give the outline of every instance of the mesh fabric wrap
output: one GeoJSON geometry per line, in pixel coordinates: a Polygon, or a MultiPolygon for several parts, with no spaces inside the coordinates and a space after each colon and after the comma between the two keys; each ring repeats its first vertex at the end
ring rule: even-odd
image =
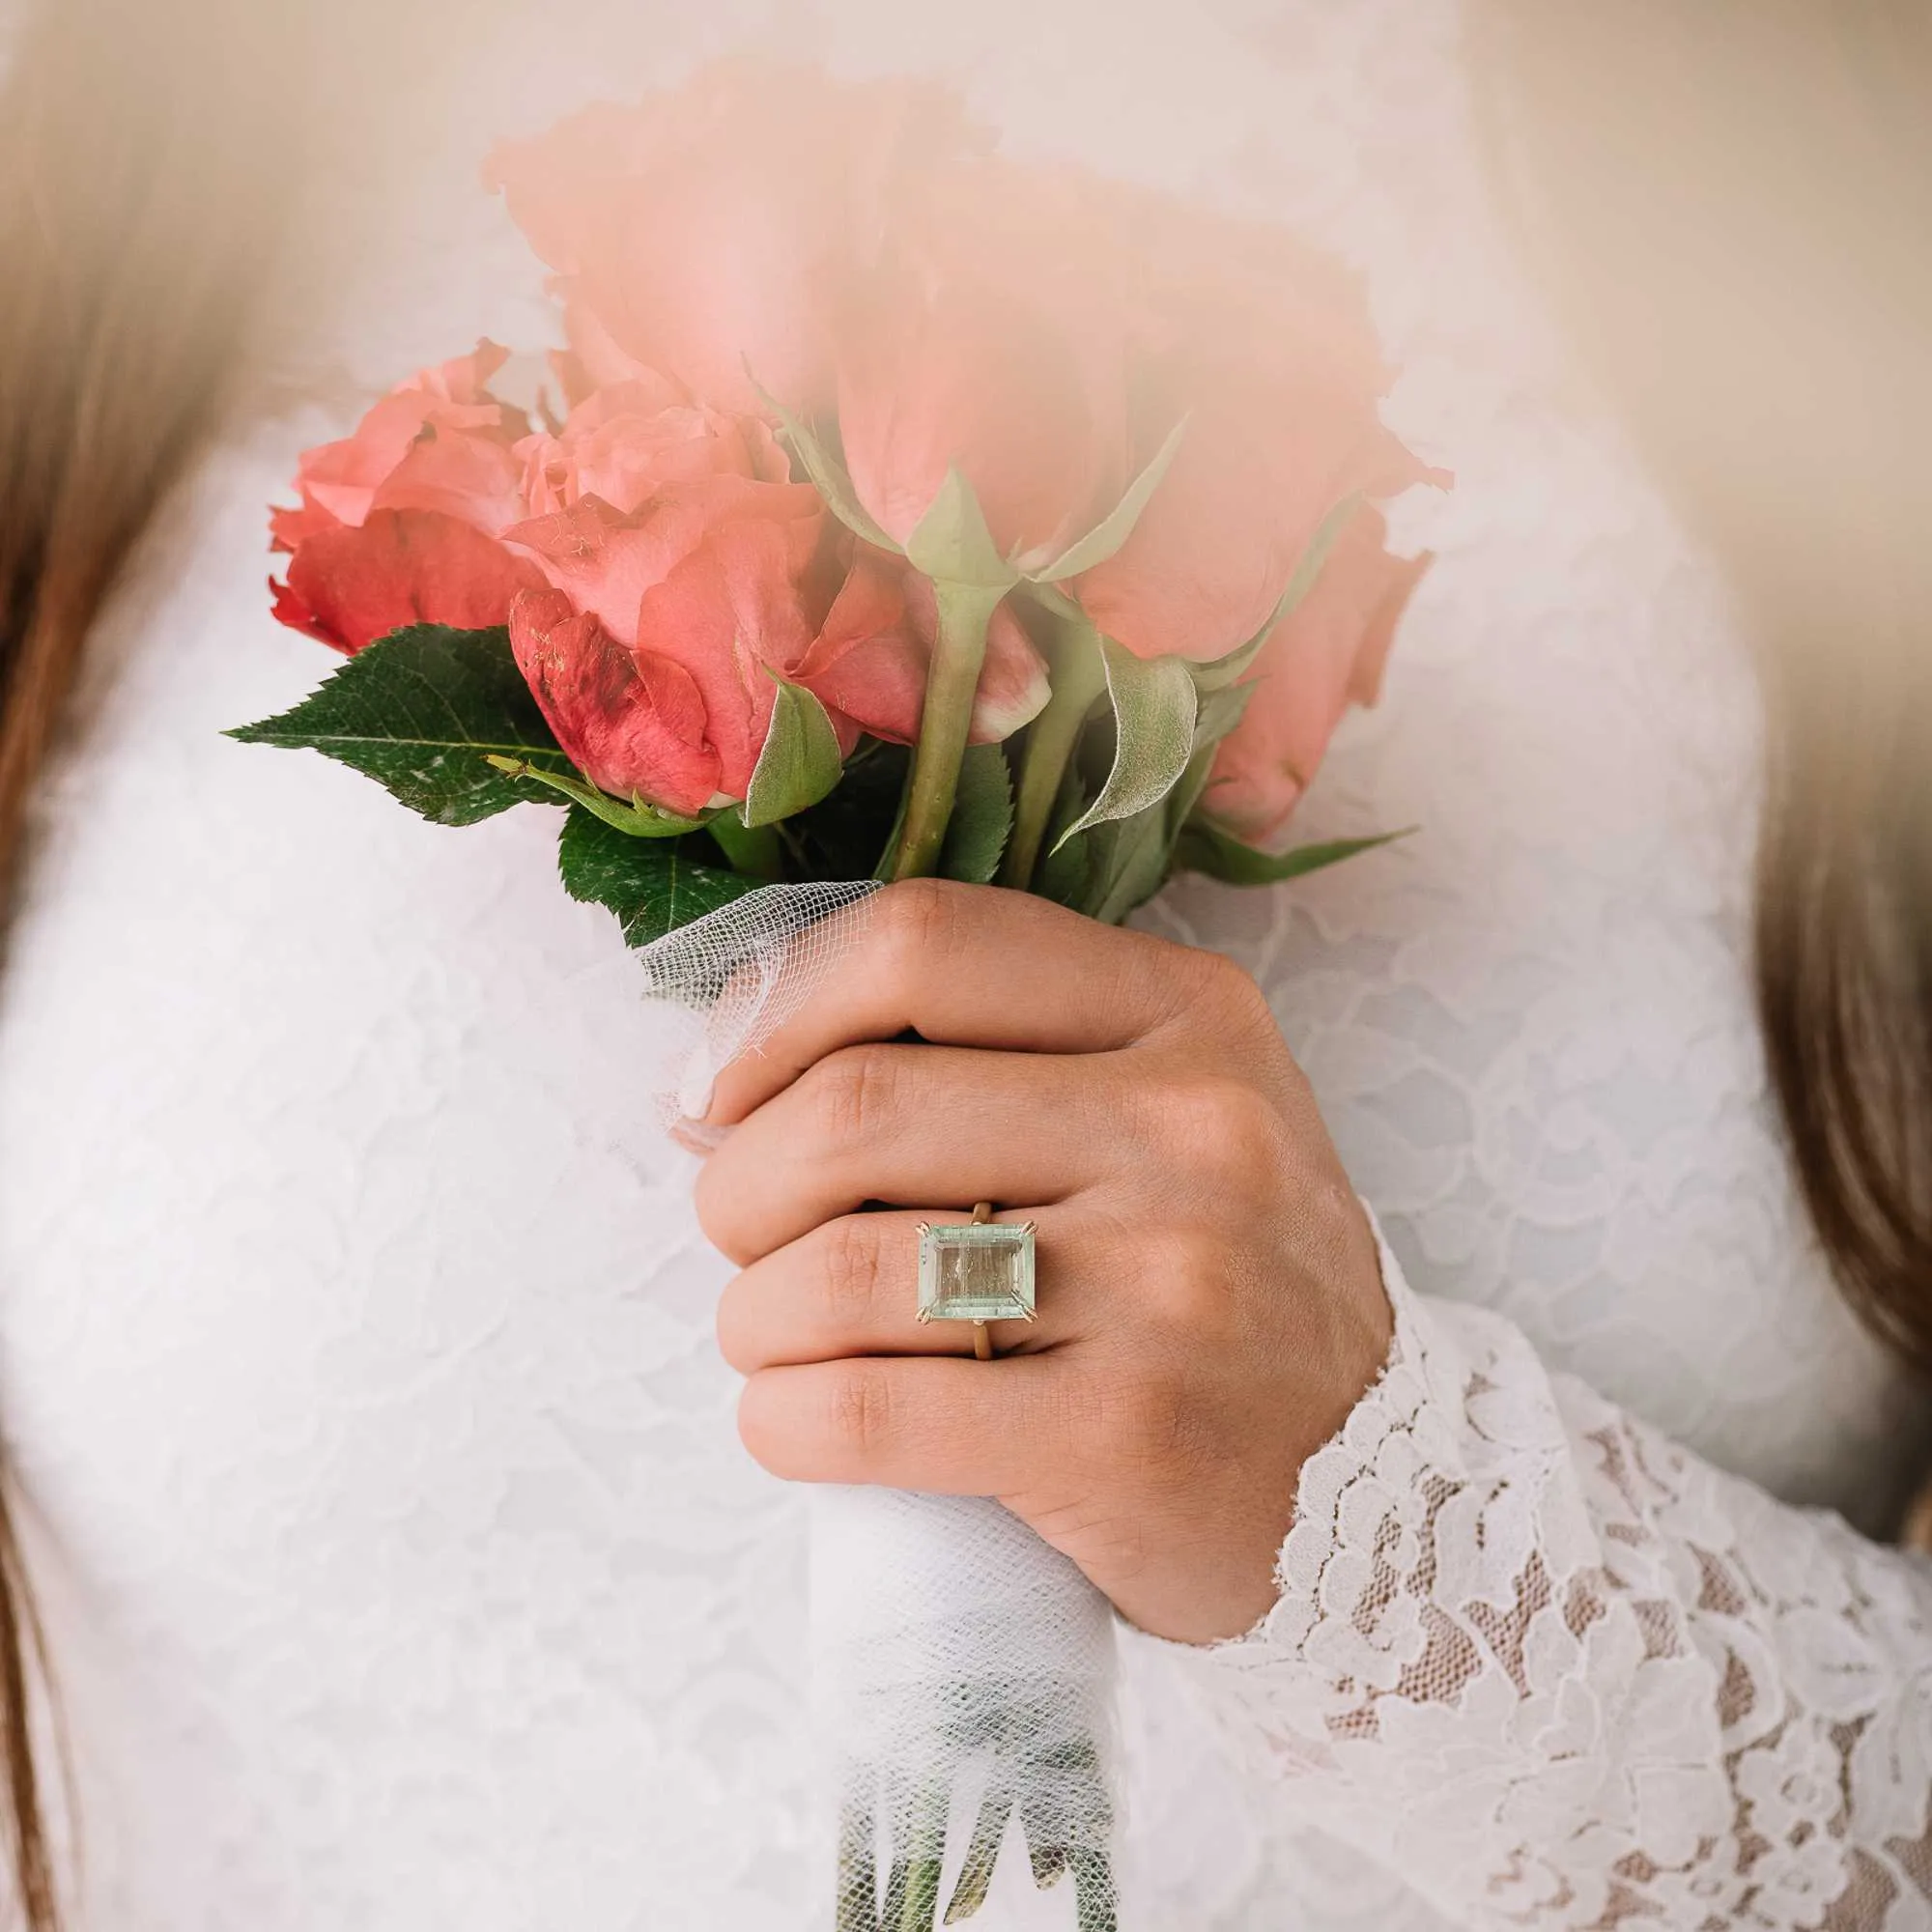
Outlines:
{"type": "MultiPolygon", "coordinates": [[[[980,1817],[1009,1816],[992,1888],[976,1922],[994,1932],[1113,1925],[1112,1881],[1094,1861],[1110,1844],[1114,1804],[1113,1691],[1116,1663],[1111,1607],[1074,1566],[991,1499],[830,1488],[812,1492],[810,1638],[818,1741],[844,1812],[847,1858],[855,1829],[876,1847],[882,1898],[895,1859],[938,1850],[934,1820],[946,1818],[942,1914],[980,1817]],[[1027,1854],[1048,1874],[1069,1869],[1075,1881],[1036,1890],[1027,1854]]],[[[715,1145],[720,1132],[698,1124],[718,1071],[740,1055],[757,1052],[820,985],[866,926],[875,887],[866,882],[764,887],[658,941],[640,953],[650,995],[689,1016],[663,1085],[666,1121],[687,1141],[715,1145]]],[[[916,1283],[905,1283],[907,1331],[915,1321],[916,1283]]]]}

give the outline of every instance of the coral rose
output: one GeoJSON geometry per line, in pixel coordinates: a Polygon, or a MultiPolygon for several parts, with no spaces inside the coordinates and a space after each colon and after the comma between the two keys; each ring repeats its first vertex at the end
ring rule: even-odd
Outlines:
{"type": "Polygon", "coordinates": [[[912,219],[891,234],[880,261],[850,294],[840,330],[838,414],[846,463],[859,499],[888,534],[902,543],[912,534],[953,466],[973,487],[998,551],[1025,569],[1045,564],[1114,508],[1126,483],[1128,447],[1122,276],[1118,257],[1104,242],[1091,184],[1073,173],[1028,169],[988,157],[959,163],[936,178],[912,219]]]}
{"type": "MultiPolygon", "coordinates": [[[[621,648],[654,654],[683,668],[701,696],[705,739],[719,758],[718,791],[733,799],[744,795],[768,725],[776,690],[766,670],[782,673],[802,656],[815,637],[807,591],[824,531],[823,504],[809,486],[766,483],[725,474],[669,486],[628,516],[591,496],[564,511],[514,526],[506,536],[534,554],[553,585],[621,648]]],[[[551,717],[567,751],[575,727],[551,717]]],[[[547,709],[563,700],[537,688],[547,709]]],[[[658,792],[639,782],[631,787],[655,800],[658,792]]]]}
{"type": "Polygon", "coordinates": [[[1427,553],[1413,559],[1395,558],[1385,549],[1386,522],[1378,510],[1366,505],[1352,516],[1311,591],[1269,636],[1251,675],[1256,687],[1240,724],[1219,749],[1204,802],[1207,811],[1245,838],[1264,838],[1280,828],[1315,775],[1333,730],[1349,705],[1376,703],[1394,632],[1411,594],[1433,559],[1427,553]]]}
{"type": "Polygon", "coordinates": [[[717,475],[735,475],[770,483],[790,481],[789,462],[761,417],[729,414],[688,403],[668,381],[648,372],[595,391],[575,405],[560,431],[531,435],[517,444],[526,516],[553,514],[592,496],[627,515],[667,486],[717,475]]]}
{"type": "Polygon", "coordinates": [[[547,589],[522,591],[509,609],[509,633],[514,656],[566,754],[592,782],[621,799],[639,798],[686,815],[704,810],[718,792],[722,761],[706,737],[707,710],[696,680],[680,666],[655,652],[621,647],[591,613],[576,611],[563,592],[547,589]]]}
{"type": "Polygon", "coordinates": [[[1174,462],[1121,552],[1076,580],[1077,598],[1104,632],[1136,655],[1213,660],[1241,645],[1262,628],[1326,517],[1351,493],[1383,499],[1422,480],[1447,481],[1416,459],[1380,421],[1378,404],[1389,382],[1359,285],[1343,265],[1269,226],[1222,218],[1159,197],[1122,192],[1116,207],[1147,262],[1136,308],[1135,464],[1149,460],[1182,416],[1187,424],[1174,462]]]}
{"type": "MultiPolygon", "coordinates": [[[[684,811],[744,796],[773,715],[778,677],[819,695],[848,748],[861,728],[907,743],[916,735],[937,619],[932,588],[899,559],[860,543],[829,517],[815,489],[785,480],[786,465],[764,421],[668,400],[664,389],[636,380],[585,398],[557,434],[531,436],[519,444],[530,504],[552,508],[506,530],[505,540],[537,560],[553,591],[518,600],[511,639],[519,660],[565,752],[603,788],[684,811]]],[[[1037,712],[1047,696],[1045,668],[1015,619],[1003,610],[994,622],[974,726],[980,738],[1003,738],[1037,712]]]]}
{"type": "Polygon", "coordinates": [[[807,415],[821,412],[832,397],[832,319],[828,298],[867,245],[883,208],[916,177],[926,156],[952,151],[964,139],[964,122],[950,95],[910,81],[841,85],[814,71],[742,59],[718,63],[679,89],[654,94],[638,106],[593,105],[531,139],[499,145],[485,173],[554,275],[582,382],[600,385],[652,369],[674,380],[693,400],[745,412],[757,407],[747,365],[764,388],[807,415]]]}
{"type": "Polygon", "coordinates": [[[374,405],[350,438],[304,452],[298,473],[300,506],[271,513],[271,548],[292,554],[285,582],[270,582],[278,619],[351,654],[390,631],[422,620],[476,629],[502,623],[516,591],[542,579],[531,565],[495,541],[496,532],[524,515],[520,466],[511,446],[527,429],[523,415],[489,394],[487,383],[507,353],[485,341],[474,353],[415,376],[374,405]]]}

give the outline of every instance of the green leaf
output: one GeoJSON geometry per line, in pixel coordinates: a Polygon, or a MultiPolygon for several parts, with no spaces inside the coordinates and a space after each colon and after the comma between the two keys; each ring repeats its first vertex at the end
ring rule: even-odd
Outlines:
{"type": "Polygon", "coordinates": [[[1274,610],[1253,637],[1222,658],[1194,666],[1195,682],[1205,691],[1227,687],[1245,674],[1276,627],[1308,595],[1345,528],[1365,499],[1358,491],[1345,497],[1326,517],[1296,566],[1274,610]]]}
{"type": "Polygon", "coordinates": [[[902,549],[870,516],[860,501],[844,464],[817,439],[805,422],[759,385],[747,365],[747,373],[758,396],[780,420],[780,436],[838,520],[866,541],[895,554],[902,549]]]}
{"type": "MultiPolygon", "coordinates": [[[[1127,818],[1096,824],[1087,830],[1062,833],[1039,865],[1035,889],[1039,895],[1091,917],[1115,923],[1158,890],[1165,879],[1170,843],[1162,802],[1127,818]]],[[[1076,774],[1069,772],[1054,815],[1054,824],[1063,826],[1082,816],[1087,794],[1076,774]]]]}
{"type": "Polygon", "coordinates": [[[649,838],[676,837],[701,828],[705,820],[680,816],[637,798],[627,805],[578,777],[538,768],[525,760],[489,753],[485,761],[511,778],[527,778],[545,785],[594,813],[607,824],[633,837],[649,838]]]}
{"type": "Polygon", "coordinates": [[[1116,554],[1125,543],[1172,462],[1187,426],[1188,417],[1183,416],[1169,434],[1155,455],[1131,483],[1118,505],[1103,521],[1039,571],[1030,574],[1037,581],[1058,582],[1091,569],[1116,554]]]}
{"type": "Polygon", "coordinates": [[[1089,895],[1082,908],[1103,923],[1116,924],[1159,891],[1170,871],[1171,840],[1162,805],[1159,801],[1130,817],[1099,826],[1086,836],[1091,839],[1089,895]]]}
{"type": "Polygon", "coordinates": [[[1075,755],[1066,762],[1049,817],[1044,852],[1036,868],[1033,888],[1038,895],[1077,910],[1086,902],[1090,876],[1088,834],[1065,831],[1084,814],[1093,794],[1082,779],[1077,748],[1075,755]]]}
{"type": "Polygon", "coordinates": [[[759,884],[703,860],[718,849],[704,837],[645,840],[631,837],[575,806],[565,820],[559,841],[558,867],[563,885],[573,899],[604,905],[617,916],[627,944],[639,948],[743,895],[759,884]]]}
{"type": "Polygon", "coordinates": [[[779,690],[764,744],[751,779],[741,812],[743,825],[752,829],[776,823],[819,802],[837,786],[842,770],[842,755],[836,731],[825,706],[812,693],[771,674],[779,690]]]}
{"type": "Polygon", "coordinates": [[[1161,800],[1184,774],[1193,751],[1199,700],[1192,672],[1186,662],[1172,657],[1144,660],[1094,633],[1098,648],[1102,651],[1115,725],[1114,763],[1098,795],[1086,812],[1061,835],[1063,839],[1103,822],[1130,817],[1161,800]]]}
{"type": "Polygon", "coordinates": [[[955,467],[950,469],[942,485],[903,549],[915,567],[929,578],[951,583],[1004,590],[1018,581],[1018,573],[999,554],[971,486],[955,467]]]}
{"type": "Polygon", "coordinates": [[[1175,869],[1197,871],[1225,882],[1241,885],[1267,885],[1301,877],[1411,835],[1415,828],[1371,837],[1310,844],[1276,855],[1247,845],[1212,825],[1196,820],[1183,829],[1175,851],[1175,869]]]}
{"type": "Polygon", "coordinates": [[[948,825],[939,869],[942,876],[970,883],[988,884],[995,876],[1013,820],[1014,799],[1009,768],[1000,744],[969,746],[962,760],[953,810],[948,825]]]}
{"type": "Polygon", "coordinates": [[[472,824],[525,801],[547,801],[547,791],[532,774],[573,774],[512,657],[506,629],[464,631],[425,623],[393,632],[365,647],[292,710],[225,734],[242,742],[317,751],[376,780],[402,803],[434,822],[454,826],[472,824]],[[527,768],[517,777],[488,762],[494,753],[527,768]]]}

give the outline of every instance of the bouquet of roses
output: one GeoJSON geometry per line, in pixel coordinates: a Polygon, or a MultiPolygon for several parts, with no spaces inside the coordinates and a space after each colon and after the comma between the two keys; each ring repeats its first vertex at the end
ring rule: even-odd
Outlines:
{"type": "MultiPolygon", "coordinates": [[[[326,752],[437,823],[464,826],[524,803],[562,808],[558,869],[567,892],[611,909],[661,995],[704,1008],[742,988],[730,1046],[744,1049],[811,923],[879,882],[934,874],[1033,892],[1119,922],[1183,867],[1242,884],[1286,880],[1378,841],[1268,850],[1348,704],[1374,701],[1396,621],[1427,560],[1389,555],[1378,502],[1431,475],[1378,420],[1387,377],[1351,277],[1292,238],[1062,168],[1027,167],[996,155],[948,96],[918,84],[840,85],[809,71],[728,64],[638,108],[594,107],[491,157],[489,176],[551,270],[565,343],[527,412],[491,392],[507,354],[487,343],[384,396],[350,437],[302,456],[298,506],[273,512],[275,614],[350,660],[303,703],[235,737],[326,752]]],[[[815,1550],[815,1612],[846,1781],[838,1927],[931,1927],[950,1860],[949,1923],[983,1902],[1010,1820],[1043,1887],[1067,1873],[1083,1928],[1114,1923],[1106,1737],[1107,1609],[1073,1569],[987,1501],[864,1494],[826,1507],[815,1550]]]]}

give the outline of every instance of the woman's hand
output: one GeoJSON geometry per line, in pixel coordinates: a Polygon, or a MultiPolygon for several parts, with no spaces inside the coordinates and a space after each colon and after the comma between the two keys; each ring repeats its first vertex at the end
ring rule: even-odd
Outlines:
{"type": "Polygon", "coordinates": [[[1301,1462],[1338,1428],[1382,1364],[1392,1328],[1372,1236],[1299,1074],[1253,980],[1218,956],[1099,925],[1043,901],[994,889],[919,882],[888,889],[838,972],[766,1045],[721,1075],[707,1121],[736,1127],[706,1164],[696,1197],[706,1235],[741,1267],[718,1313],[723,1352],[746,1376],[739,1428],[752,1454],[781,1477],[996,1496],[1086,1573],[1130,1620],[1158,1634],[1196,1642],[1240,1634],[1267,1610],[1301,1462]],[[975,1361],[969,1323],[916,1321],[918,1223],[964,1221],[980,1199],[1037,1225],[1038,1321],[996,1325],[1001,1359],[975,1361]],[[931,1044],[894,1042],[909,1027],[931,1044]]]}

